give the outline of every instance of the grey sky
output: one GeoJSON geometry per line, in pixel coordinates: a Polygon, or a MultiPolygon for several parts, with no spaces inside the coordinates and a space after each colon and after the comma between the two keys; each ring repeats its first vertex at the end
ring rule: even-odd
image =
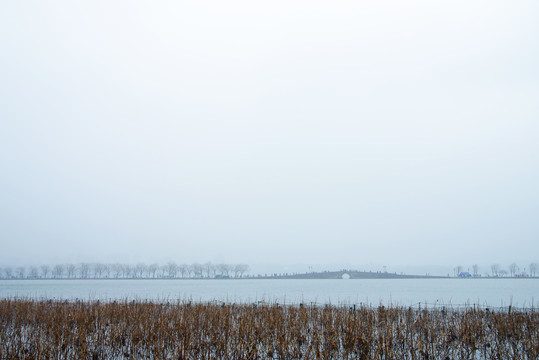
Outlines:
{"type": "Polygon", "coordinates": [[[539,250],[539,1],[292,1],[1,1],[0,11],[0,263],[27,263],[77,261],[220,261],[253,263],[452,264],[538,261],[539,250]]]}

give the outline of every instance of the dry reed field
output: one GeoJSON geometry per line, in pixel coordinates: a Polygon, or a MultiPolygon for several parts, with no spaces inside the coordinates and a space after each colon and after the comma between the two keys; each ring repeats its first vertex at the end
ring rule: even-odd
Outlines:
{"type": "Polygon", "coordinates": [[[532,310],[495,311],[471,308],[463,310],[427,309],[421,310],[402,307],[377,308],[361,307],[356,309],[345,306],[284,306],[276,304],[234,304],[178,302],[174,303],[160,303],[145,301],[128,301],[118,302],[5,299],[0,301],[0,359],[282,359],[539,359],[539,315],[532,310]]]}

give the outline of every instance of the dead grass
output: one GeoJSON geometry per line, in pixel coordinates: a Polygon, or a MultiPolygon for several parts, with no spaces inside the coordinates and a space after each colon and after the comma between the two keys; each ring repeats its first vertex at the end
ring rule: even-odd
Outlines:
{"type": "Polygon", "coordinates": [[[0,359],[243,359],[518,359],[539,359],[539,315],[533,311],[492,312],[485,309],[469,309],[461,311],[434,309],[420,311],[401,307],[359,308],[355,310],[344,306],[283,306],[271,304],[169,303],[159,303],[146,301],[90,302],[18,299],[0,299],[0,359]]]}

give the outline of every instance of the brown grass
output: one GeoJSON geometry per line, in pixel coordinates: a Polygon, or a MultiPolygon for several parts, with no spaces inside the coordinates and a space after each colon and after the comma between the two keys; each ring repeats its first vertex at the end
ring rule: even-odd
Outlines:
{"type": "Polygon", "coordinates": [[[361,307],[356,310],[343,306],[296,306],[202,303],[159,303],[142,301],[104,302],[95,301],[83,302],[19,299],[0,299],[0,359],[257,359],[539,359],[539,315],[533,311],[492,312],[485,309],[469,309],[461,311],[444,311],[440,309],[418,310],[400,307],[380,308],[361,307]]]}

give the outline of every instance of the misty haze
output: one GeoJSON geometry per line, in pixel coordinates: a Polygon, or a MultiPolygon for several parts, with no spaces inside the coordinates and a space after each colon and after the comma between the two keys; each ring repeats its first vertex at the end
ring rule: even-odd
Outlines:
{"type": "MultiPolygon", "coordinates": [[[[380,319],[405,317],[415,323],[428,308],[430,338],[412,328],[394,329],[394,344],[402,334],[432,347],[395,347],[387,358],[417,358],[428,353],[433,358],[490,358],[496,355],[485,344],[497,344],[497,358],[534,358],[539,357],[536,300],[539,296],[539,21],[539,2],[530,0],[412,1],[167,1],[98,1],[86,2],[55,1],[5,1],[0,4],[0,345],[0,359],[40,354],[58,358],[300,358],[378,358],[389,346],[359,337],[357,331],[377,335],[396,325],[380,319]],[[105,304],[153,329],[163,311],[184,327],[167,333],[199,334],[145,345],[134,340],[163,330],[138,335],[117,317],[106,318],[133,340],[80,346],[73,333],[99,337],[99,329],[82,326],[86,313],[109,314],[105,304]],[[233,326],[255,318],[268,329],[290,322],[289,345],[277,345],[269,333],[247,345],[246,334],[207,350],[198,340],[242,330],[233,326]],[[502,339],[499,332],[469,333],[478,343],[450,342],[456,322],[466,329],[501,326],[489,317],[493,310],[508,317],[500,323],[533,330],[502,339]],[[354,334],[335,332],[332,346],[305,333],[295,322],[309,306],[311,329],[327,329],[324,306],[331,305],[336,324],[349,324],[354,334]],[[48,345],[17,347],[18,315],[48,314],[54,318],[39,320],[26,340],[48,345]],[[63,344],[38,336],[40,327],[72,320],[57,320],[67,312],[80,315],[76,331],[63,324],[56,327],[63,344]],[[213,318],[234,324],[227,330],[189,321],[213,318]],[[370,315],[381,321],[369,329],[361,327],[370,315]]],[[[261,334],[249,323],[250,334],[261,334]]]]}

